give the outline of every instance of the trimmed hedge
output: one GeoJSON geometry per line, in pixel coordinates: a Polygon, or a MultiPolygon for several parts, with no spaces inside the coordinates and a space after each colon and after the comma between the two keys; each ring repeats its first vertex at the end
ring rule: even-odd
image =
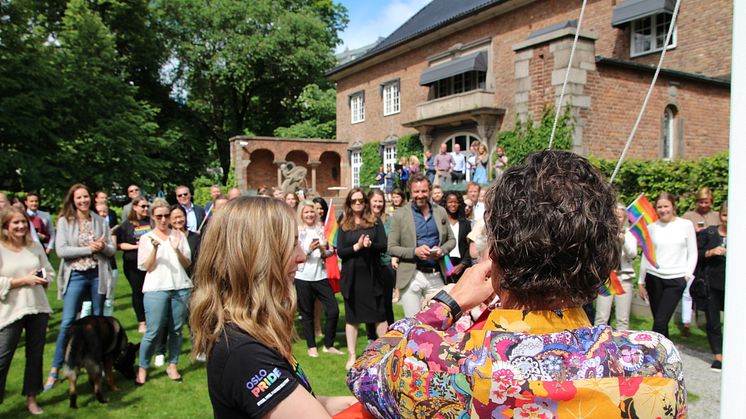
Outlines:
{"type": "MultiPolygon", "coordinates": [[[[670,192],[679,198],[676,204],[678,214],[682,215],[687,211],[695,207],[694,202],[696,193],[699,188],[707,186],[713,191],[713,208],[719,209],[728,192],[728,152],[703,158],[697,161],[685,160],[666,161],[656,160],[630,160],[623,163],[613,185],[618,192],[620,201],[628,205],[641,193],[645,193],[651,203],[660,192],[670,192]]],[[[604,160],[591,157],[591,162],[610,178],[616,164],[616,160],[604,160]]]]}

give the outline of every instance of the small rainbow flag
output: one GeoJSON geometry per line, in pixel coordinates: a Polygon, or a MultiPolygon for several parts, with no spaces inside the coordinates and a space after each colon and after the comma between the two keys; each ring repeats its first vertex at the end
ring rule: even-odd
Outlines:
{"type": "Polygon", "coordinates": [[[453,274],[454,270],[455,269],[449,256],[447,253],[444,257],[445,266],[446,268],[446,272],[447,276],[451,276],[453,274]]]}
{"type": "Polygon", "coordinates": [[[631,224],[635,224],[642,217],[648,225],[658,220],[657,214],[652,204],[647,199],[643,192],[627,207],[629,220],[631,224]]]}
{"type": "Polygon", "coordinates": [[[654,246],[653,242],[644,219],[640,219],[630,227],[630,232],[634,235],[643,251],[644,255],[650,264],[658,268],[654,246]]]}
{"type": "Polygon", "coordinates": [[[603,296],[621,295],[626,294],[624,290],[616,272],[617,271],[612,271],[608,280],[601,283],[599,290],[599,294],[603,296]]]}
{"type": "Polygon", "coordinates": [[[335,247],[337,246],[338,229],[339,229],[334,209],[333,202],[331,202],[326,217],[324,224],[324,230],[323,232],[329,244],[335,247]]]}

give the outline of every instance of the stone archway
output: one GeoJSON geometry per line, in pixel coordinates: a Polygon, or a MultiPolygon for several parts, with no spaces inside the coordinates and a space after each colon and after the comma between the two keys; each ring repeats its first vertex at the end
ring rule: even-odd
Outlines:
{"type": "Polygon", "coordinates": [[[257,189],[263,186],[269,187],[277,185],[276,167],[274,163],[275,157],[273,152],[267,149],[257,149],[250,153],[250,163],[246,169],[247,189],[257,189]]]}
{"type": "Polygon", "coordinates": [[[322,194],[329,194],[329,187],[338,187],[342,185],[341,166],[341,157],[337,152],[331,151],[324,151],[319,158],[319,166],[316,170],[316,191],[322,194]]]}

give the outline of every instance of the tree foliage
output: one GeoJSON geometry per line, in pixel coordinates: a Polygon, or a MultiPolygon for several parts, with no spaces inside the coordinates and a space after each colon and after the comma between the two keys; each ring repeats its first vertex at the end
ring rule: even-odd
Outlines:
{"type": "Polygon", "coordinates": [[[308,82],[324,83],[323,72],[334,65],[333,49],[339,41],[338,34],[347,22],[344,8],[328,0],[257,0],[251,1],[229,0],[185,0],[177,2],[158,0],[153,3],[163,25],[174,64],[172,78],[183,88],[184,100],[200,121],[215,145],[225,177],[229,170],[229,138],[249,130],[261,135],[271,135],[276,127],[289,125],[292,107],[308,82]]]}
{"type": "MultiPolygon", "coordinates": [[[[555,114],[553,108],[545,108],[540,119],[537,123],[529,119],[525,123],[517,122],[514,130],[497,133],[497,145],[503,148],[511,164],[518,164],[529,154],[533,152],[547,149],[554,121],[555,114]]],[[[567,107],[558,121],[553,148],[560,150],[567,150],[571,148],[574,125],[573,119],[567,107]]]]}
{"type": "Polygon", "coordinates": [[[280,127],[274,130],[274,135],[278,137],[291,138],[319,138],[332,139],[336,138],[336,88],[321,89],[317,84],[309,84],[303,90],[299,96],[294,108],[293,115],[297,115],[297,121],[288,127],[280,127]]]}

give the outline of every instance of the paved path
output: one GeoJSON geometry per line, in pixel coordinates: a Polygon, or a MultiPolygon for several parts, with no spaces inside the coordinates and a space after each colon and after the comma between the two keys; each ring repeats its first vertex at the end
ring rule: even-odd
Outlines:
{"type": "Polygon", "coordinates": [[[699,351],[679,345],[678,348],[681,354],[684,365],[685,378],[685,382],[688,392],[694,394],[700,398],[698,400],[689,402],[689,418],[694,419],[720,418],[720,403],[721,373],[713,371],[709,368],[713,358],[711,354],[699,351]]]}

